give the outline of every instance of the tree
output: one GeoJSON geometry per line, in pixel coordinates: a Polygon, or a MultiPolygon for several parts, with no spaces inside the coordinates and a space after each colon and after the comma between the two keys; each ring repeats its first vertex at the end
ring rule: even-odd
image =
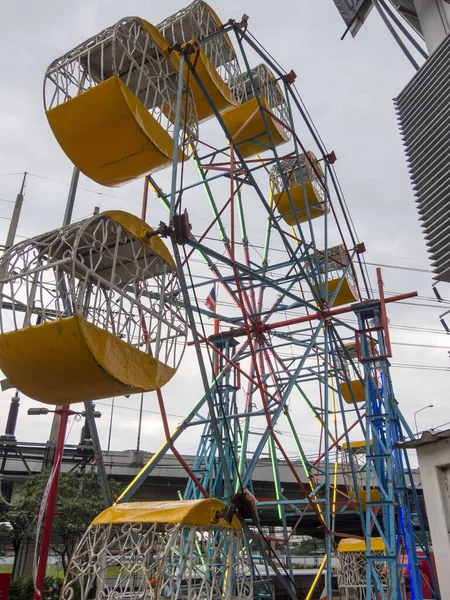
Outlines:
{"type": "MultiPolygon", "coordinates": [[[[50,549],[59,556],[64,572],[79,540],[91,522],[105,507],[97,474],[93,471],[88,473],[77,473],[73,472],[61,474],[59,482],[56,508],[53,523],[52,535],[50,549]]],[[[38,474],[30,476],[19,490],[18,495],[11,510],[1,516],[2,520],[10,523],[12,527],[11,538],[16,554],[20,545],[24,540],[35,541],[37,532],[38,516],[44,492],[49,476],[49,471],[43,471],[38,474]]],[[[112,480],[113,493],[120,493],[120,484],[112,480]]]]}
{"type": "Polygon", "coordinates": [[[294,549],[293,554],[300,556],[305,556],[319,552],[325,552],[325,545],[324,540],[311,537],[304,537],[294,549]]]}

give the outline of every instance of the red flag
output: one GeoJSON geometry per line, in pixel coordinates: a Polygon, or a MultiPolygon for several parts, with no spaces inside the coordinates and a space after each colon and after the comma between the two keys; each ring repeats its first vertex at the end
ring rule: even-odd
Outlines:
{"type": "Polygon", "coordinates": [[[210,292],[205,301],[205,305],[213,312],[215,313],[216,311],[216,293],[215,286],[214,284],[210,292]]]}

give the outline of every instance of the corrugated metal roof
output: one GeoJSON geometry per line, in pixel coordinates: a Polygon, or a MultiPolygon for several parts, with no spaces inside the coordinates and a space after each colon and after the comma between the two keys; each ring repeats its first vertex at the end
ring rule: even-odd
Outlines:
{"type": "Polygon", "coordinates": [[[418,211],[433,269],[435,280],[450,282],[450,35],[426,62],[394,101],[412,183],[418,211]]]}

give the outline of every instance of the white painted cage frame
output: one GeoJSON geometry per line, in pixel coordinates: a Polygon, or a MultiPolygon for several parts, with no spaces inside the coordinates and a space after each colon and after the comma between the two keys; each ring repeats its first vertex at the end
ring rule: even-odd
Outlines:
{"type": "Polygon", "coordinates": [[[146,523],[127,523],[123,524],[91,525],[80,542],[70,562],[60,600],[72,600],[76,596],[80,600],[103,599],[118,600],[126,597],[134,599],[210,600],[220,598],[224,600],[251,600],[253,596],[253,586],[250,560],[242,531],[232,529],[184,524],[146,523]],[[107,577],[107,570],[110,566],[118,569],[117,575],[107,577]]]}
{"type": "Polygon", "coordinates": [[[145,353],[151,355],[172,368],[178,368],[186,346],[187,326],[176,270],[106,214],[96,215],[77,223],[26,240],[8,249],[0,263],[0,332],[22,329],[77,314],[89,322],[110,333],[145,353]]]}
{"type": "Polygon", "coordinates": [[[195,0],[191,4],[166,19],[157,25],[158,30],[171,44],[180,43],[184,44],[194,39],[201,41],[212,36],[213,38],[200,45],[202,49],[232,93],[238,102],[242,101],[245,95],[244,84],[237,56],[228,35],[224,33],[220,34],[221,30],[220,24],[208,5],[202,0],[195,0]]]}
{"type": "Polygon", "coordinates": [[[271,170],[269,177],[272,189],[276,193],[281,193],[284,189],[302,185],[302,183],[310,182],[315,192],[323,204],[320,206],[315,206],[315,208],[322,208],[324,212],[330,212],[330,206],[325,207],[326,198],[325,177],[321,166],[312,152],[307,152],[307,156],[302,153],[299,158],[302,172],[300,176],[297,160],[292,159],[288,159],[280,161],[281,170],[276,164],[271,170]]]}
{"type": "MultiPolygon", "coordinates": [[[[179,73],[154,41],[138,17],[127,17],[89,39],[56,60],[48,67],[44,82],[44,106],[47,111],[83,93],[115,75],[119,77],[169,135],[173,138],[175,131],[177,90],[179,73]]],[[[189,144],[196,145],[198,140],[198,122],[196,106],[191,92],[184,85],[180,113],[180,130],[178,136],[179,147],[188,148],[189,144]]]]}
{"type": "MultiPolygon", "coordinates": [[[[379,596],[376,591],[373,591],[370,598],[367,598],[366,591],[366,571],[367,561],[365,551],[338,552],[338,566],[337,575],[339,592],[341,600],[378,600],[379,596]]],[[[383,550],[370,552],[372,557],[379,557],[379,560],[374,560],[374,566],[385,593],[386,595],[388,588],[389,580],[386,560],[383,560],[385,554],[383,550]]]]}

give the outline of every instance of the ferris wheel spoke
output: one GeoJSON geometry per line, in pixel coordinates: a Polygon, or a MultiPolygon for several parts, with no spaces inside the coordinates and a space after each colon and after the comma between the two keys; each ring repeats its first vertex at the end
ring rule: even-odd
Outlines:
{"type": "MultiPolygon", "coordinates": [[[[216,277],[216,279],[219,283],[225,289],[232,300],[236,303],[236,299],[234,293],[227,283],[225,278],[222,275],[214,262],[210,260],[208,254],[197,248],[196,250],[216,277]]],[[[165,195],[152,176],[148,175],[147,179],[151,185],[156,195],[160,200],[168,212],[170,211],[170,194],[165,195]]],[[[193,251],[184,258],[183,265],[184,265],[191,255],[193,251]]],[[[192,238],[195,239],[195,238],[192,233],[192,238]]]]}
{"type": "Polygon", "coordinates": [[[202,245],[192,240],[187,243],[193,248],[198,249],[208,254],[212,258],[223,263],[224,264],[236,269],[238,273],[242,274],[244,276],[248,276],[259,282],[266,284],[283,295],[292,299],[296,302],[315,310],[316,308],[313,304],[296,295],[270,280],[267,279],[251,270],[243,264],[235,261],[232,261],[223,256],[218,252],[209,248],[209,249],[202,245]]]}
{"type": "MultiPolygon", "coordinates": [[[[284,409],[287,401],[292,390],[295,385],[295,381],[296,377],[303,367],[306,360],[306,356],[301,358],[301,359],[293,375],[280,399],[279,403],[270,421],[270,426],[263,433],[257,447],[254,452],[251,460],[243,478],[243,485],[246,485],[250,479],[260,455],[267,442],[268,436],[271,435],[272,431],[284,409]]],[[[320,332],[320,326],[317,327],[310,343],[311,347],[320,332]]]]}
{"type": "MultiPolygon", "coordinates": [[[[296,378],[293,383],[293,389],[294,387],[308,406],[319,423],[324,429],[324,420],[319,411],[313,404],[305,393],[300,384],[296,378]]],[[[275,359],[288,375],[289,376],[289,380],[293,379],[292,371],[287,369],[284,363],[284,360],[279,355],[273,347],[268,347],[268,351],[273,355],[275,359]]],[[[330,439],[334,442],[332,435],[330,433],[330,439]]],[[[303,358],[306,360],[306,357],[303,358]]]]}

